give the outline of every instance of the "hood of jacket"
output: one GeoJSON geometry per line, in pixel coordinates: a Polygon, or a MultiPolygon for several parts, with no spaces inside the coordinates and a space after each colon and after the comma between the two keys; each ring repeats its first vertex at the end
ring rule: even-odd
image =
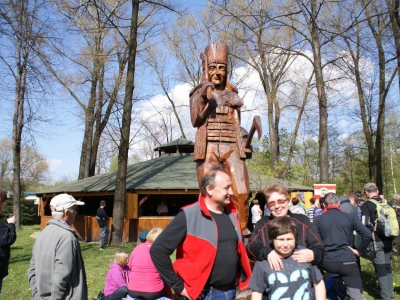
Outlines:
{"type": "Polygon", "coordinates": [[[342,203],[346,202],[350,202],[350,199],[347,197],[343,195],[339,197],[339,202],[342,203]]]}

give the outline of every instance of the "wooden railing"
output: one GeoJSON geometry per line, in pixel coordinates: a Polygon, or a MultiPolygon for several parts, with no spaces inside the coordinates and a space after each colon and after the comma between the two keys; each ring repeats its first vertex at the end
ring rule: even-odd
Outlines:
{"type": "MultiPolygon", "coordinates": [[[[141,217],[138,219],[124,219],[123,235],[122,240],[125,242],[136,242],[138,238],[138,234],[144,230],[149,230],[155,227],[159,227],[164,228],[168,225],[173,217],[168,216],[162,217],[155,216],[153,217],[141,217]]],[[[77,233],[78,237],[81,241],[92,242],[98,242],[100,234],[100,229],[97,221],[95,217],[91,216],[81,216],[77,215],[73,227],[77,233]]],[[[43,216],[42,214],[41,219],[40,228],[42,231],[45,227],[47,222],[53,218],[50,216],[43,216]]],[[[112,231],[112,216],[108,220],[108,226],[112,231]]]]}

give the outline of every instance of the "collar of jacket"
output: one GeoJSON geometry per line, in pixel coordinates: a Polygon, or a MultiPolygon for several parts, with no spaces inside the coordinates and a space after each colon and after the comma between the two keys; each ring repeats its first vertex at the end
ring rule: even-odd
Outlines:
{"type": "MultiPolygon", "coordinates": [[[[206,216],[211,217],[210,211],[209,210],[206,205],[204,196],[201,194],[199,194],[198,203],[199,201],[200,208],[201,210],[206,216]]],[[[230,212],[237,212],[235,205],[234,206],[233,202],[231,198],[231,202],[223,208],[227,211],[230,212]]]]}
{"type": "Polygon", "coordinates": [[[323,211],[323,213],[325,213],[329,210],[333,210],[335,209],[341,211],[341,210],[338,206],[332,205],[330,205],[326,207],[323,211]]]}

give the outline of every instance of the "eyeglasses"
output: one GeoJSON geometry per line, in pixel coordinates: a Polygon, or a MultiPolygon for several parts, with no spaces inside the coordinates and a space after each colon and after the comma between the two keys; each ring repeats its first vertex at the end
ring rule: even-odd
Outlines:
{"type": "Polygon", "coordinates": [[[285,199],[277,199],[279,200],[269,202],[267,203],[267,207],[270,208],[275,206],[276,204],[276,203],[280,205],[284,204],[289,200],[285,199]]]}

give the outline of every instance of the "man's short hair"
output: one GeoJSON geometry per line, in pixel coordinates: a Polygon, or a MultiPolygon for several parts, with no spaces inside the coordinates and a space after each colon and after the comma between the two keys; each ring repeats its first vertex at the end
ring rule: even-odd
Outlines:
{"type": "Polygon", "coordinates": [[[399,201],[400,201],[400,194],[396,193],[392,196],[392,200],[399,201]]]}
{"type": "Polygon", "coordinates": [[[219,172],[223,172],[227,174],[224,168],[220,165],[213,165],[210,170],[205,174],[201,180],[200,189],[201,194],[204,196],[207,194],[207,186],[209,186],[212,188],[216,187],[215,186],[215,181],[216,173],[219,172]]]}
{"type": "Polygon", "coordinates": [[[285,196],[285,197],[288,201],[290,198],[288,191],[284,188],[282,184],[278,183],[275,182],[268,185],[264,190],[264,194],[268,204],[268,199],[270,195],[274,192],[276,192],[285,196]]]}
{"type": "Polygon", "coordinates": [[[100,206],[105,206],[106,205],[106,201],[105,200],[101,200],[100,202],[100,206]]]}
{"type": "Polygon", "coordinates": [[[5,202],[7,199],[7,194],[4,190],[0,189],[0,203],[5,202]]]}
{"type": "Polygon", "coordinates": [[[313,198],[309,198],[311,199],[309,200],[312,205],[314,205],[316,201],[316,198],[312,197],[313,198]]]}
{"type": "Polygon", "coordinates": [[[364,187],[364,191],[370,193],[377,192],[378,190],[378,188],[375,183],[370,182],[370,183],[365,184],[364,187]]]}
{"type": "Polygon", "coordinates": [[[324,203],[326,203],[328,205],[335,205],[339,204],[339,200],[338,196],[334,193],[330,192],[332,193],[327,193],[324,197],[324,203]]]}
{"type": "Polygon", "coordinates": [[[271,244],[272,244],[274,239],[275,239],[279,236],[290,233],[294,234],[295,240],[297,243],[298,235],[298,229],[295,222],[294,222],[290,216],[281,216],[283,217],[278,217],[273,219],[269,224],[268,229],[268,236],[271,244]]]}
{"type": "Polygon", "coordinates": [[[349,193],[345,195],[347,196],[346,197],[350,199],[355,199],[356,200],[357,199],[357,195],[354,193],[349,193]]]}

